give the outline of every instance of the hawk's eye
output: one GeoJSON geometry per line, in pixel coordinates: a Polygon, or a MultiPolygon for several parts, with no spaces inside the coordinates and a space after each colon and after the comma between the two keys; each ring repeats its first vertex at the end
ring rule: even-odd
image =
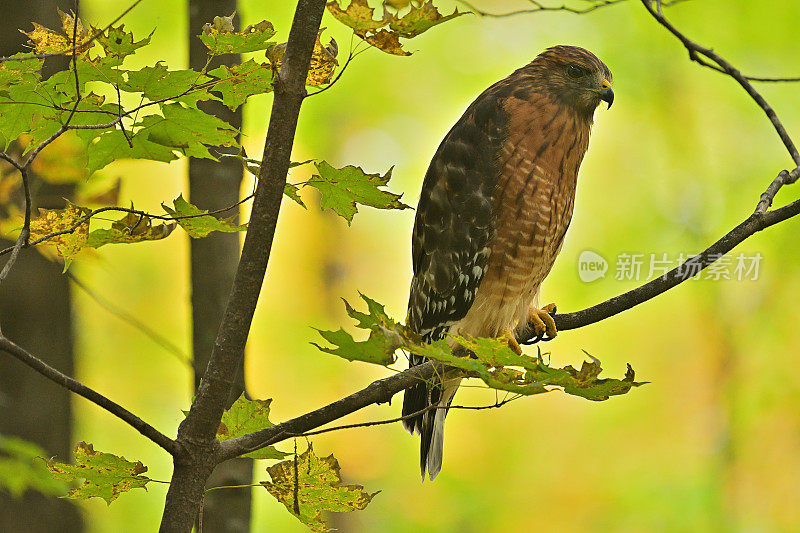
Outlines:
{"type": "Polygon", "coordinates": [[[586,69],[578,65],[574,64],[569,64],[567,67],[567,73],[571,78],[576,79],[583,77],[586,73],[586,69]]]}

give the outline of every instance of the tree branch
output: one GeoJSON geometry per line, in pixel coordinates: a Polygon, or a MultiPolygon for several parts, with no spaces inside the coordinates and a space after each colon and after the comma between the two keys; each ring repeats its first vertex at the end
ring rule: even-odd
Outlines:
{"type": "Polygon", "coordinates": [[[395,394],[412,386],[421,380],[428,381],[443,370],[442,366],[430,361],[423,364],[412,367],[403,372],[376,381],[359,391],[316,410],[293,419],[247,435],[221,442],[219,454],[220,460],[227,460],[263,447],[309,431],[373,404],[388,403],[395,394]]]}
{"type": "Polygon", "coordinates": [[[135,429],[144,436],[158,445],[172,455],[176,455],[178,451],[178,444],[139,418],[123,407],[78,381],[62,373],[0,334],[0,349],[10,354],[48,379],[69,390],[83,397],[114,415],[135,429]]]}
{"type": "Polygon", "coordinates": [[[689,53],[690,59],[702,65],[724,73],[735,79],[746,91],[768,117],[796,165],[800,165],[800,154],[774,110],[741,72],[710,48],[706,48],[691,40],[682,33],[663,16],[659,9],[653,7],[653,0],[641,0],[643,5],[654,18],[680,41],[689,53]],[[710,64],[700,56],[710,59],[715,64],[710,64]]]}
{"type": "MultiPolygon", "coordinates": [[[[558,330],[563,331],[583,327],[600,321],[632,308],[653,298],[682,283],[704,269],[746,239],[759,231],[800,214],[800,199],[781,208],[766,212],[757,211],[701,253],[691,258],[678,267],[659,277],[637,288],[589,308],[575,312],[555,315],[554,319],[558,330]]],[[[533,336],[531,331],[525,331],[520,336],[519,342],[524,343],[529,342],[533,336]]],[[[797,176],[800,172],[800,167],[787,174],[797,176]]]]}

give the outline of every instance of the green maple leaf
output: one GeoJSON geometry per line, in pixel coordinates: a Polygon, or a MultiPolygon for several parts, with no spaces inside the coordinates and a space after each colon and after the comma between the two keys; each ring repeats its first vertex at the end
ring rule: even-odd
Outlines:
{"type": "Polygon", "coordinates": [[[238,225],[234,224],[228,220],[221,220],[211,215],[205,215],[209,211],[202,210],[187,202],[181,195],[173,201],[174,209],[162,204],[165,211],[174,217],[187,216],[194,216],[194,218],[179,218],[176,222],[193,238],[201,238],[206,236],[213,231],[232,232],[244,231],[248,228],[246,224],[238,225]],[[206,216],[197,216],[194,215],[204,215],[206,216]]]}
{"type": "Polygon", "coordinates": [[[275,44],[270,39],[276,33],[272,24],[265,20],[257,24],[250,26],[242,32],[231,32],[231,26],[224,24],[213,25],[207,24],[199,38],[208,49],[210,55],[215,55],[252,52],[266,49],[275,44]]]}
{"type": "Polygon", "coordinates": [[[179,157],[174,153],[176,148],[153,142],[149,139],[147,131],[141,131],[134,134],[128,133],[133,147],[129,145],[124,133],[120,129],[102,134],[90,147],[88,151],[88,170],[90,174],[103,168],[115,160],[126,159],[144,159],[165,162],[171,162],[179,157]]]}
{"type": "Polygon", "coordinates": [[[272,496],[285,505],[288,510],[313,531],[322,532],[330,531],[322,517],[322,511],[339,512],[348,512],[365,509],[377,492],[371,494],[363,490],[363,485],[342,485],[339,462],[332,455],[322,458],[316,457],[310,444],[308,449],[293,460],[287,460],[267,468],[272,482],[265,481],[261,483],[272,496]]]}
{"type": "MultiPolygon", "coordinates": [[[[145,38],[139,41],[135,41],[132,33],[124,30],[124,24],[117,27],[111,27],[96,38],[96,42],[100,44],[104,51],[107,58],[112,58],[115,65],[120,65],[126,57],[132,54],[137,50],[149,44],[152,38],[153,32],[145,38]]],[[[92,27],[92,34],[96,34],[98,30],[92,27]]]]}
{"type": "Polygon", "coordinates": [[[230,66],[223,65],[207,73],[219,79],[219,81],[212,84],[211,90],[221,93],[223,104],[234,110],[244,104],[248,97],[257,94],[272,92],[272,70],[270,65],[258,63],[251,59],[241,64],[230,66]]]}
{"type": "Polygon", "coordinates": [[[4,149],[21,134],[28,133],[34,137],[33,141],[27,145],[26,151],[35,148],[41,140],[48,138],[60,128],[61,124],[58,119],[62,112],[58,110],[53,106],[67,106],[70,102],[70,98],[65,94],[57,90],[55,83],[48,80],[42,82],[29,81],[11,85],[0,91],[0,133],[5,144],[4,149]]]}
{"type": "Polygon", "coordinates": [[[299,188],[296,184],[286,183],[284,190],[284,194],[305,209],[307,208],[305,204],[299,195],[299,188]]]}
{"type": "Polygon", "coordinates": [[[67,485],[53,477],[48,470],[42,458],[48,456],[44,449],[33,443],[14,436],[6,435],[0,435],[0,488],[10,493],[13,498],[20,498],[29,490],[34,490],[46,495],[60,495],[67,491],[67,485]]]}
{"type": "Polygon", "coordinates": [[[354,215],[358,212],[356,204],[360,204],[382,209],[411,209],[400,201],[401,195],[382,190],[391,177],[392,169],[382,176],[378,174],[368,174],[358,167],[350,166],[338,169],[323,161],[314,163],[318,173],[312,176],[307,185],[317,188],[321,194],[321,209],[331,209],[351,223],[354,215]]]}
{"type": "Polygon", "coordinates": [[[147,130],[147,140],[180,151],[188,157],[215,159],[208,150],[206,145],[226,146],[236,146],[236,130],[221,119],[197,109],[184,107],[178,103],[162,105],[163,116],[155,115],[147,115],[141,122],[141,128],[147,130]]]}
{"type": "Polygon", "coordinates": [[[360,293],[362,299],[367,303],[368,314],[355,310],[345,299],[344,302],[348,315],[358,321],[356,327],[370,331],[367,341],[356,341],[353,336],[343,329],[333,331],[317,330],[322,337],[334,346],[333,348],[321,346],[315,343],[310,343],[322,351],[352,361],[361,361],[374,364],[387,365],[393,364],[396,360],[395,351],[406,343],[404,327],[386,315],[384,306],[360,293]]]}
{"type": "MultiPolygon", "coordinates": [[[[271,399],[265,400],[248,400],[243,393],[223,415],[217,433],[217,438],[222,441],[246,435],[274,425],[269,419],[271,399]]],[[[268,446],[244,455],[254,459],[282,459],[287,455],[272,446],[268,446]]]]}
{"type": "Polygon", "coordinates": [[[192,70],[184,70],[170,71],[163,63],[159,62],[152,66],[148,66],[136,71],[129,71],[126,83],[120,86],[127,92],[140,92],[151,101],[157,101],[168,100],[172,102],[182,102],[194,108],[198,101],[209,100],[219,100],[219,98],[208,92],[208,87],[203,85],[212,79],[207,76],[192,70]]]}
{"type": "Polygon", "coordinates": [[[95,451],[91,445],[80,441],[75,448],[75,458],[76,464],[66,464],[49,459],[45,461],[48,469],[57,479],[72,483],[82,479],[83,483],[69,492],[66,497],[74,499],[86,499],[97,497],[104,499],[109,506],[121,493],[137,488],[145,488],[150,479],[141,475],[148,470],[140,461],[131,462],[122,457],[107,453],[95,451]]]}
{"type": "MultiPolygon", "coordinates": [[[[33,84],[38,83],[41,79],[41,71],[44,61],[41,59],[26,59],[24,60],[18,60],[8,61],[0,63],[0,90],[12,85],[23,84],[33,84]]],[[[10,57],[26,56],[30,54],[21,53],[10,57]]]]}
{"type": "Polygon", "coordinates": [[[571,367],[553,368],[545,364],[540,352],[536,357],[515,353],[503,338],[477,338],[453,335],[430,343],[422,343],[417,335],[387,315],[382,304],[360,294],[367,305],[367,312],[357,311],[345,300],[346,310],[349,316],[357,321],[356,327],[370,332],[367,341],[356,341],[353,336],[342,328],[336,331],[317,330],[333,347],[312,344],[322,351],[350,360],[383,365],[392,364],[396,359],[394,354],[398,349],[437,361],[447,366],[447,371],[463,377],[479,378],[492,388],[522,395],[542,394],[559,387],[565,393],[596,401],[606,400],[611,396],[623,394],[645,383],[635,381],[635,374],[629,364],[624,379],[600,378],[601,368],[599,360],[591,356],[592,361],[585,361],[579,371],[571,367]]]}

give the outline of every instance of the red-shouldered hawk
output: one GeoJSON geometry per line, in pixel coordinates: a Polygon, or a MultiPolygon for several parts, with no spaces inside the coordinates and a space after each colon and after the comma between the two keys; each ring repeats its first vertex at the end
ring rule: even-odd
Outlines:
{"type": "MultiPolygon", "coordinates": [[[[594,54],[582,48],[562,45],[547,49],[528,64],[487,89],[469,107],[443,140],[432,160],[424,180],[412,235],[413,276],[409,298],[408,325],[428,343],[452,333],[480,337],[506,337],[513,350],[522,353],[514,335],[517,328],[532,327],[540,337],[552,338],[556,334],[553,305],[538,307],[539,288],[558,255],[572,215],[578,169],[587,149],[594,111],[602,100],[612,105],[611,71],[594,54]]],[[[457,378],[445,382],[421,383],[406,391],[403,408],[404,417],[434,404],[441,407],[403,421],[407,430],[421,435],[421,471],[433,480],[441,470],[444,420],[461,379],[457,378]]],[[[412,355],[410,365],[424,363],[424,358],[412,355]]]]}

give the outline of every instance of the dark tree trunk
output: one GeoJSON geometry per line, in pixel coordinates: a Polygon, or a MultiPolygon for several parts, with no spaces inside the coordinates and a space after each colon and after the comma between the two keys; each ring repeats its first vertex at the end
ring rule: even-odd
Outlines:
{"type": "MultiPolygon", "coordinates": [[[[68,374],[73,373],[73,341],[71,303],[68,278],[61,274],[61,266],[44,259],[37,251],[28,250],[22,252],[11,274],[0,286],[0,324],[5,335],[34,352],[51,365],[68,374]]],[[[69,461],[72,445],[72,429],[70,392],[47,380],[9,357],[0,357],[0,433],[20,436],[42,446],[48,454],[69,461]]],[[[82,518],[77,507],[68,500],[49,497],[30,491],[16,501],[0,491],[0,531],[49,532],[77,533],[83,530],[82,518]]],[[[0,16],[4,22],[0,37],[0,54],[5,56],[22,51],[27,38],[16,29],[31,30],[33,20],[49,27],[60,27],[56,6],[65,11],[75,8],[73,1],[27,0],[23,2],[0,2],[0,16]]],[[[36,180],[34,207],[63,207],[63,198],[71,195],[73,187],[49,185],[36,180]]],[[[49,62],[64,67],[63,57],[49,62]]],[[[14,244],[0,240],[0,248],[14,244]]]]}
{"type": "MultiPolygon", "coordinates": [[[[222,318],[238,263],[239,251],[239,235],[235,233],[215,233],[206,238],[191,241],[191,271],[194,372],[196,389],[205,371],[222,318]]],[[[237,160],[224,160],[219,163],[204,159],[191,159],[189,165],[189,194],[192,203],[203,209],[214,210],[232,205],[238,201],[243,168],[237,160]]],[[[214,490],[205,496],[203,516],[203,529],[205,533],[250,531],[251,488],[214,490]]],[[[203,68],[207,59],[207,51],[196,36],[201,33],[202,26],[212,21],[215,16],[229,16],[237,10],[236,0],[190,0],[190,65],[195,69],[203,68]]],[[[251,460],[238,458],[219,465],[209,479],[208,486],[245,485],[252,483],[253,465],[251,460]]],[[[203,108],[236,127],[241,127],[241,109],[235,112],[216,102],[205,102],[203,108]]],[[[237,380],[229,402],[233,402],[245,389],[243,363],[238,370],[237,380]]],[[[230,65],[239,62],[239,56],[230,55],[216,61],[212,68],[223,62],[230,65]]]]}

